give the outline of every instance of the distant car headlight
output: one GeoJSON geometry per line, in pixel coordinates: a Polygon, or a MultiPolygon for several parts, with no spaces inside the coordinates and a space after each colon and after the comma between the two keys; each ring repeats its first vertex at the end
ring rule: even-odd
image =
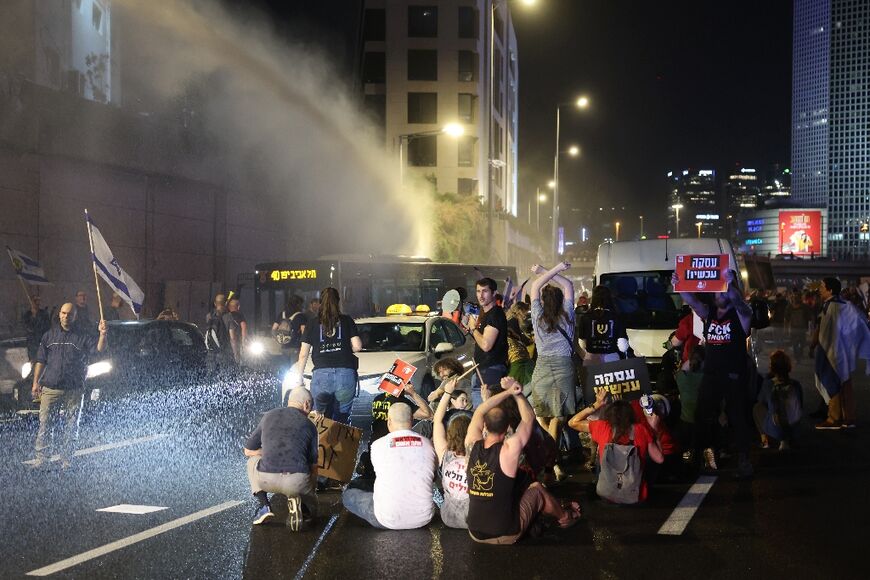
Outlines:
{"type": "Polygon", "coordinates": [[[31,362],[27,362],[22,365],[21,370],[21,375],[22,379],[26,379],[30,374],[32,370],[32,364],[31,362]]]}
{"type": "Polygon", "coordinates": [[[288,370],[284,375],[282,382],[282,392],[285,392],[294,388],[301,383],[300,376],[297,370],[293,367],[288,370]]]}
{"type": "Polygon", "coordinates": [[[256,357],[262,356],[265,352],[265,348],[264,344],[260,341],[253,341],[248,344],[247,350],[249,354],[256,357]]]}
{"type": "Polygon", "coordinates": [[[88,365],[87,371],[86,378],[91,378],[105,374],[112,370],[112,364],[108,361],[102,361],[88,365]]]}

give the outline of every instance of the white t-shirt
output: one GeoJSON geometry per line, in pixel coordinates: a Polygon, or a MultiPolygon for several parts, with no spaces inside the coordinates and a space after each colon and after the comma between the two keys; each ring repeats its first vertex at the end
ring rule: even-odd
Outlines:
{"type": "Polygon", "coordinates": [[[467,470],[466,456],[458,456],[449,450],[446,450],[443,459],[441,468],[442,474],[442,487],[445,493],[459,500],[467,499],[468,495],[467,470]]]}
{"type": "Polygon", "coordinates": [[[395,530],[420,528],[428,524],[434,515],[433,484],[437,462],[437,458],[431,441],[411,430],[399,430],[383,436],[371,444],[371,460],[376,473],[373,500],[375,517],[384,527],[395,530]]]}

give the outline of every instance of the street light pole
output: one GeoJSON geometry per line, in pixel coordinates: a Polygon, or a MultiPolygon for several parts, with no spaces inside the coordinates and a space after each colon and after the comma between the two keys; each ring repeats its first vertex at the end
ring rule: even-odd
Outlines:
{"type": "Polygon", "coordinates": [[[554,182],[552,204],[552,230],[551,247],[553,254],[551,263],[555,263],[558,258],[558,233],[559,211],[559,167],[560,145],[560,106],[557,104],[556,111],[555,153],[554,160],[554,182]]]}
{"type": "Polygon", "coordinates": [[[675,210],[676,232],[676,237],[678,238],[680,237],[679,230],[679,211],[683,206],[682,204],[678,203],[671,206],[675,210]]]}
{"type": "Polygon", "coordinates": [[[699,240],[701,238],[702,226],[702,222],[697,222],[695,225],[697,226],[698,236],[699,240]]]}
{"type": "Polygon", "coordinates": [[[639,216],[640,220],[640,239],[644,239],[644,216],[641,215],[639,216]]]}
{"type": "Polygon", "coordinates": [[[615,222],[615,241],[619,241],[620,222],[616,221],[618,222],[615,222]]]}

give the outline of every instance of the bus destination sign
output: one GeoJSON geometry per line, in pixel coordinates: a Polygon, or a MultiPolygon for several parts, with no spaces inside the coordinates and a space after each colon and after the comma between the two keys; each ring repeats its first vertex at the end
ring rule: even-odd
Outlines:
{"type": "Polygon", "coordinates": [[[269,279],[276,282],[295,280],[310,280],[317,279],[317,269],[276,269],[269,272],[269,279]]]}

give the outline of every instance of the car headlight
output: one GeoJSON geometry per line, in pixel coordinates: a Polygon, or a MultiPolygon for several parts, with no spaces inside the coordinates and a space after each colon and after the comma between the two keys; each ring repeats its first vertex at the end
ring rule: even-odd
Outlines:
{"type": "Polygon", "coordinates": [[[248,344],[247,350],[249,354],[256,357],[262,356],[265,352],[265,348],[264,344],[260,341],[253,341],[248,344]]]}
{"type": "Polygon", "coordinates": [[[102,361],[88,365],[87,371],[86,378],[91,378],[105,374],[112,370],[112,364],[108,361],[102,361]]]}
{"type": "Polygon", "coordinates": [[[22,365],[21,370],[21,375],[22,379],[26,379],[30,374],[32,369],[32,364],[31,362],[27,362],[22,365]]]}

